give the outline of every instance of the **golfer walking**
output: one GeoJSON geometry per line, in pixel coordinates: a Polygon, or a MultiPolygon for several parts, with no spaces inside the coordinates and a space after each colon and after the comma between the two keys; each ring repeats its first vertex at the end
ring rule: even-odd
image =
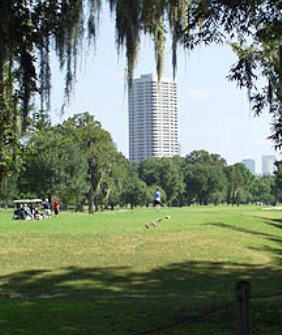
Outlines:
{"type": "Polygon", "coordinates": [[[159,190],[160,189],[156,189],[156,190],[153,195],[154,198],[153,205],[155,209],[155,210],[159,212],[160,208],[160,207],[162,204],[161,198],[161,194],[159,190]]]}

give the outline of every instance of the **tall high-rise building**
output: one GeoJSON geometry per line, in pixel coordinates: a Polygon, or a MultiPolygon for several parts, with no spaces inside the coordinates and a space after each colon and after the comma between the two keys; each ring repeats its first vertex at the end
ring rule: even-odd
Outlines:
{"type": "Polygon", "coordinates": [[[276,159],[275,156],[271,155],[264,155],[266,156],[262,156],[262,175],[272,175],[274,171],[275,167],[275,165],[274,164],[276,159]]]}
{"type": "Polygon", "coordinates": [[[177,95],[177,83],[172,79],[162,79],[159,83],[157,76],[150,74],[141,76],[140,78],[134,79],[128,93],[129,129],[129,160],[133,162],[140,162],[151,157],[171,157],[179,154],[178,135],[178,118],[177,95]]]}
{"type": "Polygon", "coordinates": [[[254,176],[255,174],[255,161],[252,159],[244,159],[242,160],[242,164],[244,164],[254,176]]]}

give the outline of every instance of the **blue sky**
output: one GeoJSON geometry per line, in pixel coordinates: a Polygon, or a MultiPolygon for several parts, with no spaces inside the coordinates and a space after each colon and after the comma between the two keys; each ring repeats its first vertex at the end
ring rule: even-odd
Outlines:
{"type": "MultiPolygon", "coordinates": [[[[229,47],[213,46],[208,48],[202,47],[187,55],[180,47],[178,53],[178,63],[176,77],[178,88],[179,126],[179,137],[181,152],[183,156],[194,150],[204,149],[212,153],[220,154],[230,164],[252,157],[256,162],[256,171],[261,172],[261,155],[275,155],[279,158],[278,153],[274,151],[273,143],[267,139],[271,132],[271,120],[267,113],[259,117],[253,117],[248,103],[246,91],[239,90],[234,83],[230,83],[226,78],[230,67],[236,60],[229,47]]],[[[102,16],[99,30],[96,51],[89,52],[87,60],[80,64],[75,91],[63,117],[60,116],[60,108],[63,101],[64,81],[63,75],[58,69],[53,72],[52,106],[52,122],[57,123],[74,114],[87,111],[94,115],[111,134],[118,149],[128,156],[127,88],[126,81],[126,60],[123,52],[118,56],[115,44],[114,20],[107,14],[102,16]]],[[[155,73],[155,61],[152,42],[149,37],[143,37],[135,72],[135,77],[148,73],[155,73]]],[[[167,43],[164,77],[172,77],[170,47],[167,43]]]]}

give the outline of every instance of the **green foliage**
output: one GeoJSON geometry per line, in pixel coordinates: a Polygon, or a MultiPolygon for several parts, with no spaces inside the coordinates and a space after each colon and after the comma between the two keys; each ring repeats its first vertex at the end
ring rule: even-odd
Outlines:
{"type": "Polygon", "coordinates": [[[255,202],[262,202],[268,204],[272,204],[276,202],[277,201],[275,191],[276,193],[274,182],[275,184],[274,177],[272,176],[265,176],[261,177],[257,177],[253,178],[253,180],[250,186],[250,192],[252,195],[252,201],[255,202]]]}
{"type": "Polygon", "coordinates": [[[250,195],[249,190],[254,177],[248,169],[241,163],[237,163],[233,165],[226,167],[226,173],[228,181],[227,198],[227,202],[230,203],[239,205],[241,203],[248,203],[250,199],[250,195]]]}
{"type": "Polygon", "coordinates": [[[0,188],[0,198],[5,205],[7,205],[10,203],[11,199],[16,199],[16,198],[18,194],[17,175],[15,174],[9,177],[6,176],[4,180],[3,179],[2,184],[0,188]]]}
{"type": "Polygon", "coordinates": [[[167,197],[166,201],[170,204],[177,201],[177,199],[180,199],[185,189],[183,170],[180,163],[174,158],[152,158],[146,160],[140,164],[139,170],[140,178],[145,181],[148,186],[155,185],[162,188],[165,192],[167,197]]]}
{"type": "Polygon", "coordinates": [[[0,159],[1,163],[0,170],[0,184],[6,175],[17,170],[16,163],[18,156],[19,138],[24,135],[32,122],[31,117],[38,121],[47,118],[50,105],[51,69],[49,58],[53,45],[59,58],[61,66],[66,71],[66,97],[68,98],[75,79],[76,65],[86,21],[88,21],[88,38],[92,40],[95,36],[95,30],[97,15],[101,4],[99,0],[75,0],[67,1],[41,0],[37,1],[29,0],[25,1],[19,0],[2,0],[0,6],[0,159]],[[32,97],[38,93],[41,101],[40,111],[36,110],[31,104],[32,97]],[[86,3],[88,10],[85,14],[86,3]]]}
{"type": "MultiPolygon", "coordinates": [[[[107,206],[111,192],[113,197],[117,197],[122,188],[122,183],[126,175],[126,171],[128,163],[122,155],[116,151],[109,133],[102,128],[100,124],[88,113],[83,114],[79,114],[67,120],[61,125],[54,127],[46,127],[35,133],[31,138],[26,148],[29,148],[29,154],[25,158],[25,167],[19,177],[19,187],[21,194],[30,192],[42,198],[50,197],[55,195],[59,196],[65,205],[74,204],[79,208],[85,201],[86,197],[91,211],[97,208],[107,206]]],[[[112,202],[118,201],[113,199],[112,202]]]]}
{"type": "Polygon", "coordinates": [[[124,184],[124,189],[121,195],[120,203],[123,205],[130,204],[131,208],[133,208],[137,206],[138,205],[144,206],[147,202],[147,188],[146,183],[141,180],[138,176],[135,165],[134,167],[133,165],[129,170],[127,177],[124,184]]]}
{"type": "Polygon", "coordinates": [[[117,205],[125,206],[129,204],[133,207],[152,203],[152,195],[156,188],[160,189],[163,202],[169,206],[180,206],[198,203],[204,205],[212,203],[216,205],[227,202],[232,204],[253,203],[263,203],[268,204],[280,201],[281,197],[280,173],[279,167],[274,181],[272,176],[267,177],[253,176],[245,166],[240,163],[228,166],[223,158],[216,154],[211,154],[203,150],[193,152],[185,157],[161,158],[152,158],[144,161],[138,165],[130,165],[127,159],[120,153],[116,151],[109,133],[88,113],[83,113],[68,119],[63,124],[54,127],[48,126],[37,131],[26,140],[22,156],[23,167],[18,173],[6,178],[0,190],[1,198],[7,202],[11,201],[14,197],[37,197],[42,198],[59,196],[64,206],[73,205],[79,210],[83,210],[83,205],[87,203],[91,212],[110,208],[114,209],[117,205]]]}
{"type": "MultiPolygon", "coordinates": [[[[248,89],[250,101],[255,114],[259,114],[268,106],[273,118],[273,130],[272,139],[280,148],[282,135],[281,119],[282,91],[281,2],[277,0],[252,1],[248,0],[237,1],[231,0],[191,0],[169,1],[144,0],[140,1],[104,0],[104,4],[108,4],[116,22],[116,30],[118,53],[122,48],[126,49],[128,80],[132,79],[142,33],[149,34],[154,40],[157,72],[161,77],[166,36],[170,32],[172,39],[172,62],[175,73],[177,62],[177,48],[179,44],[190,51],[201,44],[207,45],[229,43],[238,57],[238,63],[231,68],[229,79],[237,82],[239,86],[248,89]],[[265,80],[264,87],[260,85],[262,76],[265,80]]],[[[78,58],[84,55],[85,38],[89,41],[88,46],[95,45],[96,32],[103,1],[99,0],[25,0],[2,0],[0,6],[0,178],[0,182],[12,171],[18,170],[15,162],[18,155],[18,140],[27,130],[33,116],[35,120],[47,120],[50,107],[51,74],[52,70],[49,58],[52,51],[56,52],[65,75],[65,95],[68,100],[75,83],[78,58]],[[32,97],[38,93],[41,100],[39,112],[31,105],[32,97]]],[[[170,198],[175,198],[171,193],[170,198]]]]}
{"type": "Polygon", "coordinates": [[[101,127],[100,123],[95,120],[89,113],[75,115],[73,118],[68,119],[62,126],[66,126],[66,128],[75,130],[76,138],[79,144],[80,150],[83,152],[87,162],[87,180],[88,186],[87,195],[89,207],[89,212],[94,212],[94,206],[97,211],[99,208],[99,204],[107,202],[111,189],[113,176],[122,174],[118,171],[122,167],[117,164],[121,157],[117,152],[109,133],[101,127]]]}
{"type": "Polygon", "coordinates": [[[211,202],[217,204],[224,199],[224,193],[226,189],[227,182],[224,170],[226,166],[226,161],[217,154],[210,154],[203,150],[199,151],[194,151],[189,155],[187,155],[185,159],[186,163],[185,170],[186,192],[188,203],[198,202],[205,205],[211,202]]]}
{"type": "Polygon", "coordinates": [[[127,159],[120,153],[116,153],[112,162],[112,169],[106,184],[103,184],[107,186],[106,189],[107,196],[106,196],[104,204],[106,208],[110,206],[112,210],[117,205],[121,203],[122,195],[124,191],[124,185],[128,179],[129,163],[127,159]]]}
{"type": "Polygon", "coordinates": [[[282,163],[281,161],[277,161],[275,164],[276,166],[276,170],[274,173],[274,192],[277,200],[278,199],[280,202],[282,199],[282,163]]]}
{"type": "Polygon", "coordinates": [[[85,180],[87,167],[86,160],[78,144],[73,136],[64,136],[61,131],[60,127],[50,127],[38,132],[33,136],[29,145],[31,150],[30,155],[26,157],[24,172],[20,176],[19,181],[20,189],[24,192],[31,192],[44,199],[48,196],[60,196],[61,200],[66,204],[75,200],[79,200],[85,191],[86,184],[85,180]]]}

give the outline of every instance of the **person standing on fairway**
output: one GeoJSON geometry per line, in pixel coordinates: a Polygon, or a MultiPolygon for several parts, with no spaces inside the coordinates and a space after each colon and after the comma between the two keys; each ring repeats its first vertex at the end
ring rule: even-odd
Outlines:
{"type": "Polygon", "coordinates": [[[43,210],[44,208],[43,214],[44,218],[51,218],[51,206],[48,199],[46,198],[44,203],[43,206],[43,210]]]}
{"type": "Polygon", "coordinates": [[[155,191],[153,196],[154,198],[153,205],[156,210],[159,211],[160,207],[162,204],[161,198],[161,194],[159,190],[157,188],[156,191],[155,191]]]}
{"type": "Polygon", "coordinates": [[[60,198],[56,197],[54,202],[54,206],[53,204],[55,216],[56,218],[59,214],[59,209],[60,205],[59,203],[59,199],[60,198]]]}

